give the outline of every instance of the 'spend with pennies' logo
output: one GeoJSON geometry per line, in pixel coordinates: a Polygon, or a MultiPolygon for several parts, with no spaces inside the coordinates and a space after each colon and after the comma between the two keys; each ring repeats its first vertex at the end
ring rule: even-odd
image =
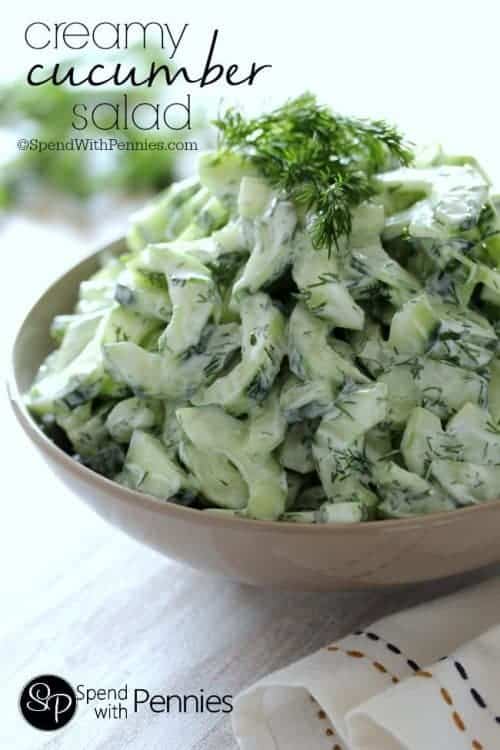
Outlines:
{"type": "Polygon", "coordinates": [[[54,731],[62,728],[71,720],[75,713],[77,704],[75,691],[67,681],[60,677],[53,675],[42,675],[32,679],[23,689],[20,698],[20,709],[25,719],[31,726],[44,731],[54,731]]]}

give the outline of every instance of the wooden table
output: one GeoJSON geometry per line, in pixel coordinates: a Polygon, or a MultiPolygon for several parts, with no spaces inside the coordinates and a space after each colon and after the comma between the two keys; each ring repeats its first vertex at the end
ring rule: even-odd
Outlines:
{"type": "MultiPolygon", "coordinates": [[[[96,720],[92,706],[79,705],[75,718],[61,732],[43,733],[30,728],[16,707],[22,686],[34,676],[47,672],[61,675],[72,683],[97,688],[143,688],[159,694],[208,692],[234,695],[258,678],[310,652],[346,632],[394,610],[457,586],[457,581],[394,590],[321,594],[260,590],[209,577],[168,561],[107,525],[61,487],[18,428],[4,396],[0,405],[4,487],[0,543],[2,587],[0,634],[1,696],[0,747],[9,750],[39,750],[43,748],[78,750],[227,750],[236,748],[227,714],[155,714],[146,709],[121,720],[96,720]]],[[[12,221],[3,233],[2,242],[16,249],[9,264],[9,289],[0,320],[11,322],[57,272],[81,254],[82,235],[53,244],[49,237],[30,244],[34,226],[12,221]]]]}

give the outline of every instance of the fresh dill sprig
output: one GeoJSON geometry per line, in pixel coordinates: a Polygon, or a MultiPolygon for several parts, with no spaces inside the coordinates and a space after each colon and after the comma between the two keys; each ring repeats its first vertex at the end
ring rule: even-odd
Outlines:
{"type": "Polygon", "coordinates": [[[255,118],[246,118],[232,107],[214,122],[219,131],[219,147],[230,149],[237,149],[248,157],[275,188],[283,192],[313,214],[310,228],[315,248],[339,246],[339,238],[351,234],[351,210],[375,193],[373,174],[393,166],[409,164],[413,155],[398,130],[381,120],[374,121],[350,118],[334,114],[326,107],[318,104],[313,94],[305,93],[271,112],[255,118]]]}

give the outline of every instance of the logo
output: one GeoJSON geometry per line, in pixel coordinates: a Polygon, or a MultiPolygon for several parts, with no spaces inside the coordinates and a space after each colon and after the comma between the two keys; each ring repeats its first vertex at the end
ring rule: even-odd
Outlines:
{"type": "Polygon", "coordinates": [[[54,675],[42,675],[32,679],[23,689],[20,698],[20,709],[25,719],[31,726],[44,731],[53,731],[62,728],[71,720],[75,713],[77,704],[75,692],[70,684],[62,678],[54,675]]]}

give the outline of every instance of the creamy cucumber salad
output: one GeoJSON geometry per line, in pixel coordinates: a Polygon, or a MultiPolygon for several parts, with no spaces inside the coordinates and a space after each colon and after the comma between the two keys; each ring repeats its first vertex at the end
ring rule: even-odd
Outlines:
{"type": "Polygon", "coordinates": [[[500,496],[500,219],[487,177],[472,157],[448,155],[438,146],[412,152],[397,131],[385,123],[340,117],[305,95],[260,118],[247,119],[232,109],[217,121],[219,150],[201,156],[197,176],[175,184],[131,220],[127,253],[107,260],[100,271],[82,284],[73,314],[56,316],[51,328],[56,347],[45,361],[26,399],[29,407],[46,431],[85,465],[123,485],[158,498],[221,514],[248,518],[313,523],[339,523],[409,517],[490,501],[500,496]]]}

